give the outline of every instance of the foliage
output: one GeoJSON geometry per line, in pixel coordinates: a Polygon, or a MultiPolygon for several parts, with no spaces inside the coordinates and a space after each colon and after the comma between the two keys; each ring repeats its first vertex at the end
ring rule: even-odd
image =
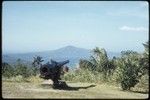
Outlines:
{"type": "Polygon", "coordinates": [[[34,59],[33,63],[32,63],[34,66],[41,65],[41,62],[45,61],[41,59],[43,58],[39,56],[36,57],[33,57],[34,59]]]}
{"type": "Polygon", "coordinates": [[[39,70],[42,64],[43,61],[45,61],[41,59],[43,58],[39,56],[33,57],[34,59],[33,63],[32,64],[32,68],[33,74],[35,77],[38,73],[39,75],[39,70]]]}
{"type": "Polygon", "coordinates": [[[148,75],[149,71],[148,68],[149,70],[149,43],[147,42],[144,44],[143,45],[145,48],[145,50],[140,60],[140,65],[143,72],[142,71],[143,74],[147,73],[148,75]]]}
{"type": "Polygon", "coordinates": [[[31,74],[29,68],[28,69],[27,65],[21,63],[21,60],[17,60],[17,64],[15,66],[15,71],[14,69],[15,73],[15,77],[16,76],[20,75],[25,78],[25,77],[29,77],[31,74]]]}
{"type": "Polygon", "coordinates": [[[135,91],[140,91],[146,93],[150,92],[149,91],[149,76],[150,75],[146,74],[144,75],[140,78],[139,83],[135,86],[136,87],[132,89],[135,91]]]}
{"type": "MultiPolygon", "coordinates": [[[[92,55],[90,60],[81,59],[79,63],[80,68],[84,70],[86,69],[92,72],[93,73],[97,72],[103,76],[101,80],[106,80],[106,79],[113,82],[114,80],[116,83],[120,83],[123,90],[130,90],[131,87],[135,87],[135,85],[137,85],[141,79],[142,76],[146,74],[148,75],[149,61],[149,45],[147,41],[145,44],[143,44],[145,48],[145,50],[143,54],[140,54],[136,52],[131,50],[123,51],[121,53],[121,57],[115,58],[117,57],[113,57],[113,59],[108,59],[107,54],[108,53],[104,50],[106,49],[99,49],[97,46],[93,51],[94,54],[92,55]]],[[[97,77],[96,75],[95,77],[97,77]]]]}
{"type": "Polygon", "coordinates": [[[136,52],[132,51],[128,51],[130,50],[121,52],[121,56],[122,54],[121,58],[118,58],[116,62],[117,68],[116,70],[117,74],[116,80],[120,83],[121,83],[121,86],[123,90],[130,90],[130,88],[135,86],[139,81],[139,79],[140,79],[142,75],[141,70],[141,66],[139,64],[141,55],[136,52]]]}
{"type": "Polygon", "coordinates": [[[130,90],[131,87],[135,87],[135,85],[137,85],[141,79],[142,76],[147,74],[148,76],[148,70],[149,62],[148,57],[149,55],[147,49],[148,51],[148,44],[145,49],[145,52],[142,54],[136,53],[138,52],[130,51],[131,50],[121,52],[122,56],[116,60],[117,64],[115,65],[117,65],[116,74],[116,80],[121,83],[121,86],[123,90],[130,90]]]}
{"type": "MultiPolygon", "coordinates": [[[[93,54],[90,58],[89,60],[84,59],[80,59],[79,64],[79,69],[66,73],[62,78],[63,79],[67,81],[82,82],[95,82],[93,83],[107,82],[120,84],[122,89],[125,90],[130,90],[132,86],[133,87],[137,88],[137,87],[141,88],[142,86],[144,90],[148,91],[148,83],[149,69],[148,71],[149,65],[149,44],[147,41],[146,43],[142,45],[145,47],[145,51],[143,53],[139,53],[131,50],[123,51],[121,53],[121,57],[113,57],[113,59],[108,59],[107,53],[105,49],[100,49],[97,47],[93,50],[93,54]]],[[[29,68],[28,66],[22,63],[20,58],[17,60],[17,64],[13,66],[6,63],[7,62],[2,63],[2,75],[5,77],[13,79],[11,80],[19,81],[23,81],[24,79],[31,82],[37,82],[41,81],[38,77],[37,75],[39,74],[39,69],[43,62],[42,57],[39,56],[35,57],[33,62],[32,67],[29,68]]]]}
{"type": "Polygon", "coordinates": [[[34,83],[38,83],[43,81],[43,79],[38,76],[40,75],[33,76],[32,74],[30,77],[26,78],[26,81],[34,83]]]}
{"type": "Polygon", "coordinates": [[[108,59],[107,53],[105,49],[99,49],[97,46],[94,50],[93,48],[93,54],[94,54],[89,61],[87,60],[83,60],[81,59],[79,63],[80,68],[85,69],[91,70],[92,71],[96,71],[102,74],[103,75],[103,79],[107,80],[110,76],[111,74],[112,76],[114,69],[115,71],[114,60],[115,58],[111,60],[108,59]]]}
{"type": "Polygon", "coordinates": [[[87,82],[96,83],[103,82],[104,81],[102,77],[103,77],[102,74],[101,74],[97,72],[93,73],[93,72],[86,69],[82,69],[78,70],[75,70],[67,73],[61,78],[67,81],[80,82],[87,82]]]}
{"type": "Polygon", "coordinates": [[[9,65],[8,63],[4,62],[2,65],[2,75],[5,77],[9,77],[7,78],[14,77],[19,76],[19,75],[23,77],[24,78],[28,77],[34,73],[35,72],[31,72],[33,71],[26,65],[21,62],[21,59],[18,59],[16,64],[14,65],[9,65]]]}
{"type": "Polygon", "coordinates": [[[3,64],[2,62],[2,75],[9,78],[10,77],[14,76],[14,68],[10,65],[8,63],[4,62],[3,64]]]}

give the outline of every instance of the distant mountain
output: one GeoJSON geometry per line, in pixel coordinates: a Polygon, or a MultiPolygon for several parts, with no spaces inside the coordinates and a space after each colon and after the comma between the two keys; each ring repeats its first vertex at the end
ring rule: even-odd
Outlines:
{"type": "MultiPolygon", "coordinates": [[[[55,50],[46,51],[40,52],[29,53],[19,54],[13,54],[3,55],[2,59],[3,63],[4,61],[9,63],[13,63],[17,61],[16,60],[19,58],[23,60],[25,62],[29,63],[30,61],[30,64],[33,60],[33,56],[34,57],[37,55],[43,57],[44,62],[42,63],[45,63],[49,61],[51,60],[49,59],[52,59],[58,61],[68,60],[70,61],[68,65],[70,66],[74,66],[79,63],[79,59],[89,59],[89,58],[91,55],[91,50],[86,49],[82,48],[78,48],[73,46],[68,46],[55,50]]],[[[108,55],[110,58],[114,56],[118,56],[119,55],[118,53],[108,52],[108,55]]]]}

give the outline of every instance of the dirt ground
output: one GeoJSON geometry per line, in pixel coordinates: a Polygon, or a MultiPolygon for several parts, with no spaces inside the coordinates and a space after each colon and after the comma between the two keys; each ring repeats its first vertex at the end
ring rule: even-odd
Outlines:
{"type": "Polygon", "coordinates": [[[137,99],[143,99],[148,98],[148,94],[133,92],[126,91],[122,91],[121,88],[105,84],[101,84],[83,83],[75,83],[67,82],[67,84],[69,88],[61,89],[63,90],[57,89],[53,89],[51,86],[50,81],[45,81],[41,83],[37,83],[21,82],[11,82],[3,81],[2,84],[2,97],[5,98],[42,98],[98,98],[117,99],[117,98],[128,99],[132,98],[137,99]]]}

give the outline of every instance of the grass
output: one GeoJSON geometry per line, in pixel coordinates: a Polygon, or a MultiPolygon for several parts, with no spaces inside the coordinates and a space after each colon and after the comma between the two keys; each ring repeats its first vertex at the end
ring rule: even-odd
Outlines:
{"type": "Polygon", "coordinates": [[[8,79],[7,79],[3,77],[2,80],[2,94],[3,98],[48,98],[88,98],[115,99],[120,99],[118,98],[125,99],[143,99],[148,98],[148,92],[141,92],[139,91],[149,90],[148,88],[148,84],[146,80],[148,80],[148,76],[144,76],[140,82],[140,83],[136,85],[136,87],[131,90],[133,91],[122,91],[119,84],[114,83],[111,80],[107,82],[103,80],[103,76],[100,75],[102,74],[94,74],[86,70],[82,71],[83,70],[75,72],[70,72],[64,75],[63,79],[66,80],[69,87],[61,90],[52,88],[51,81],[47,80],[42,80],[44,79],[39,78],[39,75],[35,76],[33,76],[26,78],[21,77],[23,76],[12,77],[8,79]]]}
{"type": "Polygon", "coordinates": [[[44,80],[40,78],[39,79],[39,75],[35,76],[31,76],[27,78],[24,78],[20,75],[19,75],[15,77],[5,78],[7,77],[2,77],[3,82],[4,81],[11,82],[30,82],[34,83],[41,82],[44,80]]]}
{"type": "Polygon", "coordinates": [[[124,98],[122,99],[130,98],[141,99],[148,98],[148,94],[139,93],[126,91],[122,91],[121,88],[106,84],[96,84],[92,83],[74,82],[67,82],[68,86],[73,87],[69,90],[65,90],[51,89],[53,88],[49,85],[51,84],[45,83],[48,81],[43,80],[31,82],[23,82],[7,81],[3,80],[2,83],[2,97],[5,98],[124,98]],[[45,85],[42,85],[43,84],[45,85]]]}

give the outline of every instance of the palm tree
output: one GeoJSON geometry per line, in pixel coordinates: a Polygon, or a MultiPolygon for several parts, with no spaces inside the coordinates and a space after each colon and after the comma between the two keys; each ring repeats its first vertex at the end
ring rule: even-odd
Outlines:
{"type": "Polygon", "coordinates": [[[143,45],[145,48],[145,52],[148,56],[149,54],[149,42],[145,42],[147,43],[143,43],[143,45]]]}
{"type": "Polygon", "coordinates": [[[93,52],[96,56],[95,58],[93,55],[92,59],[93,57],[92,61],[95,61],[97,65],[99,71],[102,72],[106,73],[106,70],[107,72],[109,65],[108,67],[108,62],[109,62],[106,50],[102,48],[103,49],[99,49],[97,46],[93,51],[93,52]]]}
{"type": "Polygon", "coordinates": [[[149,63],[149,42],[145,42],[147,43],[143,43],[143,45],[145,48],[145,50],[140,61],[140,65],[142,66],[141,69],[143,72],[143,74],[148,73],[149,63]]]}
{"type": "Polygon", "coordinates": [[[93,50],[94,55],[90,57],[92,58],[89,60],[81,60],[80,63],[81,66],[79,67],[83,66],[82,67],[90,69],[94,71],[99,71],[97,72],[103,73],[104,77],[106,78],[109,73],[111,69],[110,65],[112,64],[109,64],[109,61],[106,50],[102,48],[103,49],[100,49],[97,47],[94,49],[93,50]]]}
{"type": "Polygon", "coordinates": [[[39,66],[43,65],[41,63],[45,60],[42,60],[42,57],[38,56],[37,57],[33,57],[34,59],[33,63],[31,63],[35,66],[39,65],[37,66],[41,65],[39,66]]]}
{"type": "Polygon", "coordinates": [[[33,57],[34,59],[33,64],[32,62],[33,68],[33,72],[35,76],[39,71],[39,70],[42,65],[42,62],[45,61],[41,59],[43,58],[39,56],[35,57],[33,57]]]}

